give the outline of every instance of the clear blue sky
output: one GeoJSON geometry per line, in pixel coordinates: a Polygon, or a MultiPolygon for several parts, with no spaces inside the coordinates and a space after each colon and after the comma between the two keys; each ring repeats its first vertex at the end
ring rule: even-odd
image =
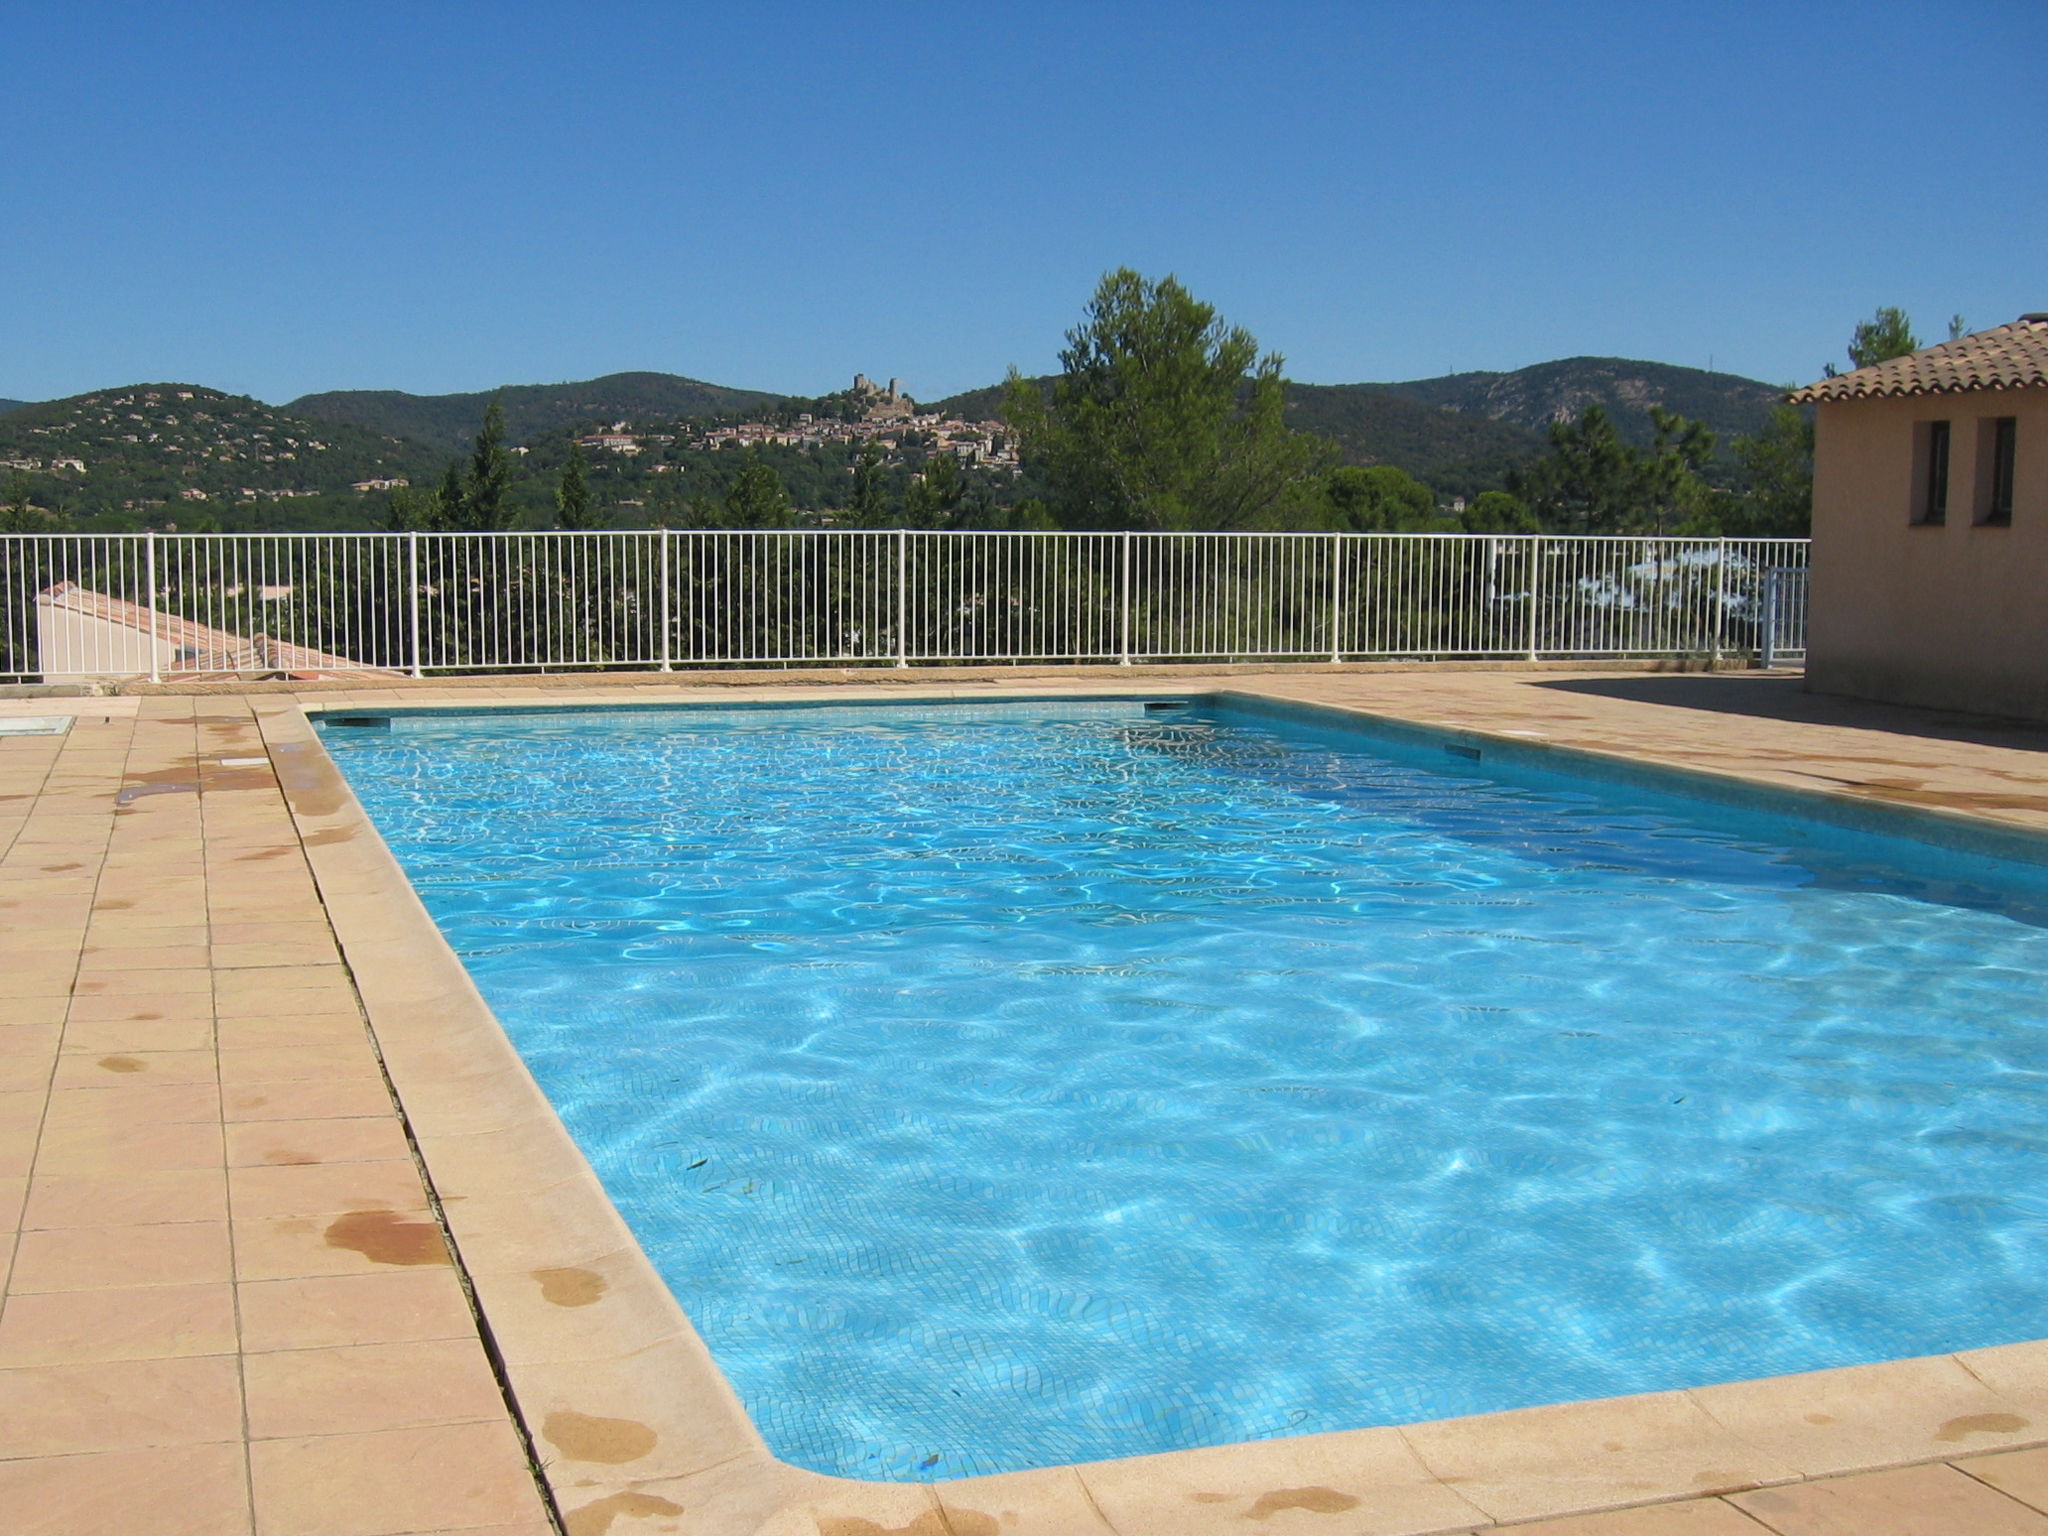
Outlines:
{"type": "Polygon", "coordinates": [[[195,381],[276,401],[324,388],[474,389],[643,368],[798,394],[894,373],[923,398],[1047,368],[1102,270],[1121,264],[1180,278],[1313,382],[1388,380],[1596,353],[1664,360],[1787,381],[1813,378],[1875,305],[1901,303],[1931,340],[1956,310],[1980,327],[2048,306],[2048,5],[2038,0],[1404,3],[773,4],[419,3],[139,5],[0,0],[7,151],[0,159],[0,396],[37,399],[141,379],[195,381]]]}

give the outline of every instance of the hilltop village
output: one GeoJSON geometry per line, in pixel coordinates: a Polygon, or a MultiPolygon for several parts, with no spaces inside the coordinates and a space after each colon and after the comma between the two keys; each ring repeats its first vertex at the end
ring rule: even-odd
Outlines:
{"type": "MultiPolygon", "coordinates": [[[[914,436],[924,453],[949,452],[966,466],[1015,472],[1020,468],[1014,440],[1000,421],[970,421],[936,412],[921,412],[894,377],[884,387],[857,373],[849,391],[816,403],[821,409],[697,427],[685,423],[677,433],[636,432],[626,420],[577,439],[588,450],[632,456],[679,443],[686,448],[707,449],[777,447],[816,448],[831,444],[873,446],[890,467],[908,462],[903,451],[914,436]],[[821,407],[837,404],[837,414],[821,407]]],[[[656,472],[668,472],[676,466],[664,463],[649,466],[656,472]]]]}

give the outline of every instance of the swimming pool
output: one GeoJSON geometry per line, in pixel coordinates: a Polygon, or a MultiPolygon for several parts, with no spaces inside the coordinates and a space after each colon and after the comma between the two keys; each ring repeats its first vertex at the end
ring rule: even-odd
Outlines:
{"type": "Polygon", "coordinates": [[[1725,1380],[1989,1344],[2048,1333],[2042,1266],[2043,902],[2037,872],[1782,819],[1468,762],[1422,746],[1218,709],[1115,703],[398,717],[390,731],[329,730],[332,752],[778,1455],[816,1469],[872,1478],[934,1478],[1725,1380]]]}

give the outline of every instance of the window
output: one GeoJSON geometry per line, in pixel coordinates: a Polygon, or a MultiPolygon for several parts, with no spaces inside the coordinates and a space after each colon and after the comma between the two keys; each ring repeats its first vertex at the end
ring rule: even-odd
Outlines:
{"type": "Polygon", "coordinates": [[[2016,417],[1986,418],[1979,425],[1978,485],[1976,523],[1988,526],[2009,526],[2013,512],[2016,433],[2016,417]]]}
{"type": "Polygon", "coordinates": [[[1950,456],[1951,422],[1943,420],[1917,423],[1915,434],[1916,475],[1912,522],[1920,525],[1937,526],[1946,523],[1950,456]]]}

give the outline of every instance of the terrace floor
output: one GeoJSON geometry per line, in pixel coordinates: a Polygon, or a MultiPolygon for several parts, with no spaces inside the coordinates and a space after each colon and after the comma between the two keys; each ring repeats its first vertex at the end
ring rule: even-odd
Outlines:
{"type": "MultiPolygon", "coordinates": [[[[406,977],[369,973],[337,934],[390,915],[389,895],[336,876],[333,798],[290,752],[298,699],[271,688],[223,692],[0,700],[0,716],[72,715],[66,736],[0,736],[0,1504],[9,1536],[231,1536],[615,1536],[761,1530],[815,1536],[970,1536],[1254,1530],[1334,1536],[1490,1529],[1503,1518],[1530,1536],[2048,1536],[2048,1355],[1868,1368],[1848,1403],[1779,1390],[1780,1430],[1714,1426],[1728,1444],[1773,1449],[1772,1473],[1692,1476],[1650,1427],[1629,1447],[1551,1410],[1529,1410],[1518,1484],[1461,1475],[1456,1438],[1388,1431],[1427,1486],[1384,1498],[1371,1469],[1332,1457],[1322,1475],[1278,1487],[1266,1462],[1298,1441],[1207,1453],[1174,1469],[1018,1475],[1015,1508],[976,1511],[954,1490],[901,1486],[753,1510],[706,1486],[745,1456],[662,1464],[643,1423],[552,1406],[547,1370],[573,1383],[587,1361],[507,1350],[519,1309],[498,1271],[530,1276],[556,1310],[578,1307],[582,1270],[538,1267],[470,1233],[455,1138],[421,1122],[453,1100],[409,1063],[436,1048],[433,1013],[400,1020],[406,977]],[[1841,1421],[1855,1434],[1807,1461],[1785,1447],[1841,1421]]],[[[1498,671],[1368,672],[1067,669],[1056,673],[901,673],[883,684],[898,695],[1229,687],[1564,745],[2048,832],[2048,731],[1807,696],[1785,677],[1498,671]]],[[[302,691],[334,704],[746,698],[818,688],[815,675],[503,680],[302,691]]],[[[1644,1425],[1693,1394],[1659,1394],[1634,1411],[1644,1425]]]]}

